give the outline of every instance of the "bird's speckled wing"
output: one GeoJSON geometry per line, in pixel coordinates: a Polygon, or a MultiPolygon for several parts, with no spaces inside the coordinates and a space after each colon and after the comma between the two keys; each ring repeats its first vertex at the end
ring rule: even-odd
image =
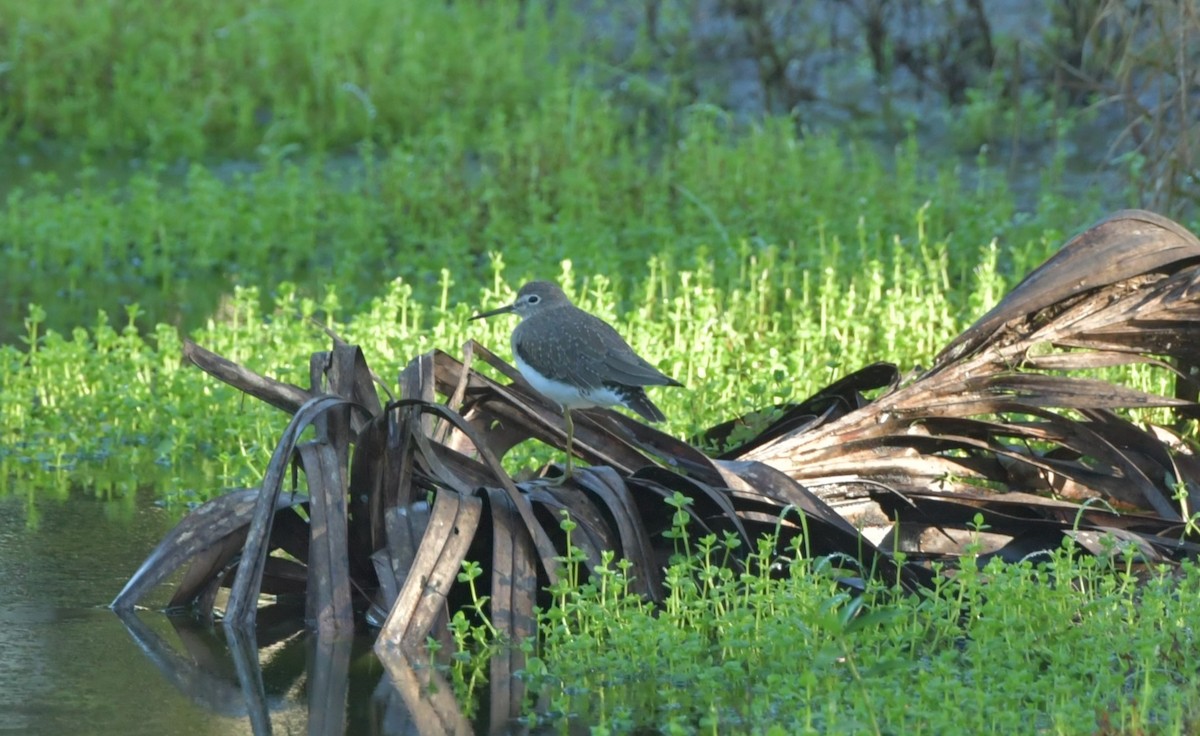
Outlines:
{"type": "Polygon", "coordinates": [[[551,380],[572,384],[588,390],[595,390],[612,383],[629,386],[680,385],[636,354],[613,328],[599,318],[577,309],[562,310],[556,309],[529,316],[513,332],[513,351],[551,380]],[[527,339],[534,332],[544,337],[537,340],[527,339]],[[545,339],[544,335],[553,335],[553,339],[545,339]]]}

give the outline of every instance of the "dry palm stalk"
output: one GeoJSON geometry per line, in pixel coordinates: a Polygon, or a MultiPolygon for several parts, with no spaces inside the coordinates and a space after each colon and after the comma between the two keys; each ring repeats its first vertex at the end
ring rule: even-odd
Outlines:
{"type": "MultiPolygon", "coordinates": [[[[1118,507],[1152,512],[1155,520],[1143,528],[1177,538],[1182,520],[1177,495],[1182,486],[1194,495],[1200,487],[1200,466],[1188,445],[1164,427],[1139,427],[1114,410],[1170,407],[1182,417],[1192,416],[1196,384],[1190,367],[1200,364],[1200,240],[1170,220],[1144,211],[1122,211],[1081,233],[1030,275],[999,304],[942,351],[930,369],[899,386],[899,374],[878,368],[866,387],[891,384],[889,389],[869,404],[850,406],[844,398],[788,408],[779,425],[724,456],[763,461],[836,503],[866,496],[896,512],[903,519],[920,523],[929,502],[943,505],[939,523],[948,524],[944,504],[954,498],[965,504],[955,526],[964,527],[976,512],[992,508],[978,499],[1006,498],[996,493],[1020,491],[1048,497],[1022,496],[1020,502],[1032,517],[1070,524],[1080,512],[1076,504],[1065,508],[1053,499],[1103,499],[1118,507]],[[1158,395],[1078,374],[1085,371],[1141,363],[1173,372],[1179,387],[1175,396],[1158,395]]],[[[1092,509],[1083,513],[1095,523],[1120,527],[1119,517],[1092,509]]]]}
{"type": "MultiPolygon", "coordinates": [[[[192,606],[211,617],[218,585],[232,588],[224,620],[241,628],[254,622],[260,592],[305,590],[308,618],[321,633],[346,629],[356,609],[381,626],[377,650],[412,655],[432,636],[446,641],[448,613],[468,602],[455,578],[467,558],[484,565],[478,593],[489,596],[491,621],[514,640],[534,634],[534,608],[557,575],[566,540],[559,523],[566,514],[577,524],[570,540],[593,565],[607,549],[628,560],[636,591],[658,601],[674,509],[664,502],[676,492],[688,496],[693,531],[735,534],[747,542],[777,530],[784,546],[802,530],[792,508],[804,514],[808,550],[858,559],[864,570],[912,591],[931,582],[929,568],[892,559],[892,549],[949,557],[960,553],[975,514],[984,515],[994,553],[1015,558],[1057,545],[1070,534],[1084,550],[1105,553],[1102,534],[1120,540],[1147,560],[1177,559],[1198,549],[1184,538],[1177,488],[1195,489],[1200,466],[1183,441],[1164,428],[1137,426],[1116,410],[1167,406],[1187,415],[1196,409],[1190,366],[1200,364],[1195,287],[1200,271],[1200,242],[1178,225],[1148,212],[1119,212],[1074,239],[940,354],[931,369],[905,382],[893,365],[878,364],[846,377],[801,404],[781,407],[780,418],[749,441],[715,456],[607,409],[578,413],[573,450],[592,465],[561,487],[509,477],[499,458],[529,438],[562,448],[567,438],[561,413],[490,352],[469,342],[461,362],[439,351],[416,357],[400,375],[401,400],[381,406],[362,352],[335,339],[333,350],[313,356],[311,390],[271,381],[188,342],[185,357],[222,380],[294,415],[259,488],[221,497],[194,511],[159,545],[112,604],[124,611],[176,569],[188,565],[171,604],[192,606]],[[1136,363],[1158,366],[1178,375],[1178,396],[1160,396],[1083,375],[1078,372],[1136,363]],[[307,496],[282,491],[293,464],[305,473],[307,496]],[[471,369],[473,360],[484,360],[512,381],[502,385],[471,369]],[[1139,512],[1124,513],[1076,503],[1093,497],[1139,512]],[[307,426],[316,427],[316,440],[297,443],[307,426]],[[877,525],[876,546],[859,529],[877,525]]],[[[712,428],[704,440],[721,446],[741,419],[712,428]]]]}

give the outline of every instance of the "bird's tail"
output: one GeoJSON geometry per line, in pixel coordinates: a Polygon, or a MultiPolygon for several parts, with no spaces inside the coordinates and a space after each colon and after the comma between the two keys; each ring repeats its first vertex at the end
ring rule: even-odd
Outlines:
{"type": "Polygon", "coordinates": [[[651,401],[642,387],[621,386],[614,388],[621,398],[625,407],[633,411],[649,422],[662,422],[666,417],[659,408],[651,401]]]}

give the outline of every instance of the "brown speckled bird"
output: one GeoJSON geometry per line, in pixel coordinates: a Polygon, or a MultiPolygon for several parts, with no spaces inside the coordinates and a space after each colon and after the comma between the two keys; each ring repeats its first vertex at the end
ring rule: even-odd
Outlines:
{"type": "Polygon", "coordinates": [[[567,459],[564,480],[572,474],[573,423],[570,410],[598,406],[623,406],[650,422],[662,421],[665,417],[646,395],[645,386],[682,386],[637,355],[610,324],[574,306],[558,285],[548,281],[533,281],[522,286],[512,304],[475,315],[473,320],[505,313],[515,313],[522,318],[512,334],[511,342],[515,363],[522,376],[538,391],[563,407],[567,433],[567,459]]]}

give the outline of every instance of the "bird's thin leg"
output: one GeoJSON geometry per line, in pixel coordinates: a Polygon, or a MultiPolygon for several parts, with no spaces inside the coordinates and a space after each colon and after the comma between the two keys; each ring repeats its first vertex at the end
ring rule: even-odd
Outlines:
{"type": "Polygon", "coordinates": [[[566,464],[564,474],[550,482],[550,485],[556,486],[561,485],[567,481],[573,474],[573,442],[574,426],[570,408],[564,408],[564,416],[567,436],[566,447],[566,464]]]}
{"type": "Polygon", "coordinates": [[[571,410],[565,407],[564,412],[567,435],[566,450],[567,454],[564,478],[570,478],[573,472],[573,445],[574,425],[571,410]]]}

